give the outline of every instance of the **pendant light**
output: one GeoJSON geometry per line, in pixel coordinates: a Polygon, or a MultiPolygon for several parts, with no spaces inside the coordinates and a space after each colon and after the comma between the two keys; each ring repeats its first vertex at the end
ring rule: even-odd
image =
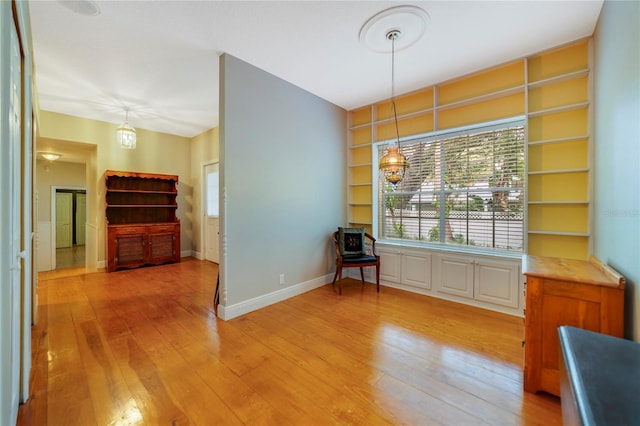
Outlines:
{"type": "Polygon", "coordinates": [[[125,122],[117,128],[116,134],[116,138],[118,143],[121,148],[128,149],[136,149],[136,132],[134,127],[129,124],[128,119],[128,108],[125,108],[125,122]]]}
{"type": "Polygon", "coordinates": [[[400,30],[395,29],[388,32],[386,35],[387,40],[391,41],[392,45],[391,54],[392,52],[392,78],[391,103],[396,133],[396,144],[388,147],[385,155],[379,160],[379,169],[387,182],[391,184],[394,189],[402,181],[409,166],[408,160],[400,151],[400,145],[398,123],[395,99],[395,42],[401,34],[400,30]]]}
{"type": "Polygon", "coordinates": [[[409,167],[409,162],[405,156],[400,151],[400,133],[398,129],[398,114],[396,110],[395,87],[395,55],[396,51],[395,47],[396,41],[401,34],[399,30],[392,30],[387,33],[387,40],[391,41],[391,107],[393,111],[393,120],[395,124],[396,132],[396,145],[388,147],[385,155],[380,160],[378,164],[378,168],[384,177],[384,179],[392,185],[394,189],[402,180],[409,167]]]}
{"type": "Polygon", "coordinates": [[[392,62],[391,103],[396,136],[395,144],[388,146],[385,154],[379,161],[379,171],[386,181],[392,185],[393,189],[403,180],[410,164],[407,159],[400,151],[400,144],[397,113],[395,101],[395,52],[408,48],[421,39],[425,32],[427,24],[430,18],[426,11],[416,6],[408,5],[399,5],[379,12],[366,21],[359,32],[359,40],[363,45],[374,52],[388,53],[391,46],[392,62]]]}

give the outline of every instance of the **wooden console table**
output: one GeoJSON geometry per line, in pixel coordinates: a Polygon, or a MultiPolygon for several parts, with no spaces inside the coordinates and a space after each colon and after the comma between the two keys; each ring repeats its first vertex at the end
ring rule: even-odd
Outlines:
{"type": "Polygon", "coordinates": [[[523,273],[526,277],[525,343],[524,366],[524,390],[530,392],[545,391],[560,397],[558,327],[566,325],[619,337],[623,336],[624,290],[624,278],[616,271],[592,257],[589,261],[531,256],[523,256],[523,273]]]}

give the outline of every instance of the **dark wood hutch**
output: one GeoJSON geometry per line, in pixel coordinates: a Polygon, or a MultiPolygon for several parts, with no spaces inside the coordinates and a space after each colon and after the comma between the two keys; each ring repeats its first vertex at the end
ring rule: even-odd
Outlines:
{"type": "Polygon", "coordinates": [[[111,272],[121,268],[134,268],[146,265],[155,265],[170,262],[180,262],[180,224],[176,214],[177,208],[177,191],[178,175],[169,175],[107,170],[105,175],[106,181],[107,255],[107,271],[111,272]]]}

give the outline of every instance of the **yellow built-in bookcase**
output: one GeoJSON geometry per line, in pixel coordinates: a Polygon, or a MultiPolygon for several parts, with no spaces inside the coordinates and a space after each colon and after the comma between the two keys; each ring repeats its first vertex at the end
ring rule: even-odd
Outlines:
{"type": "MultiPolygon", "coordinates": [[[[591,39],[586,39],[571,44],[403,95],[396,98],[400,137],[408,136],[521,115],[526,116],[528,141],[527,158],[528,189],[527,250],[528,254],[583,259],[589,256],[591,171],[590,162],[591,133],[590,128],[591,103],[590,78],[591,39]]],[[[351,226],[365,226],[368,232],[373,232],[372,207],[373,173],[376,167],[372,162],[372,143],[395,138],[395,126],[390,118],[391,108],[388,100],[351,111],[349,117],[350,140],[348,160],[349,191],[348,218],[351,226]]]]}

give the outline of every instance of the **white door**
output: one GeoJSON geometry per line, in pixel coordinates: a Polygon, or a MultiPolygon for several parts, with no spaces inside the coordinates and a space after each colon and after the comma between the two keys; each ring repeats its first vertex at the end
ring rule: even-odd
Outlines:
{"type": "Polygon", "coordinates": [[[56,248],[64,248],[72,246],[72,194],[70,193],[56,192],[56,248]]]}
{"type": "MultiPolygon", "coordinates": [[[[7,65],[3,64],[0,68],[0,80],[3,84],[0,99],[5,115],[0,117],[0,137],[2,141],[2,149],[0,153],[0,177],[3,187],[0,193],[0,282],[0,373],[2,378],[0,388],[0,424],[15,424],[19,402],[21,354],[20,347],[21,297],[20,280],[23,254],[21,250],[21,134],[22,99],[21,80],[21,68],[22,58],[19,41],[12,15],[7,20],[10,24],[8,46],[9,60],[7,65]]],[[[2,4],[0,8],[0,16],[4,24],[3,14],[8,13],[11,9],[2,4]]],[[[3,45],[8,42],[2,41],[3,45]]]]}
{"type": "Polygon", "coordinates": [[[76,241],[77,245],[85,245],[85,235],[86,213],[86,194],[78,193],[76,195],[76,218],[75,222],[76,236],[76,241]]]}
{"type": "Polygon", "coordinates": [[[219,264],[219,163],[204,165],[204,187],[203,191],[205,212],[204,213],[205,235],[205,259],[219,264]]]}

